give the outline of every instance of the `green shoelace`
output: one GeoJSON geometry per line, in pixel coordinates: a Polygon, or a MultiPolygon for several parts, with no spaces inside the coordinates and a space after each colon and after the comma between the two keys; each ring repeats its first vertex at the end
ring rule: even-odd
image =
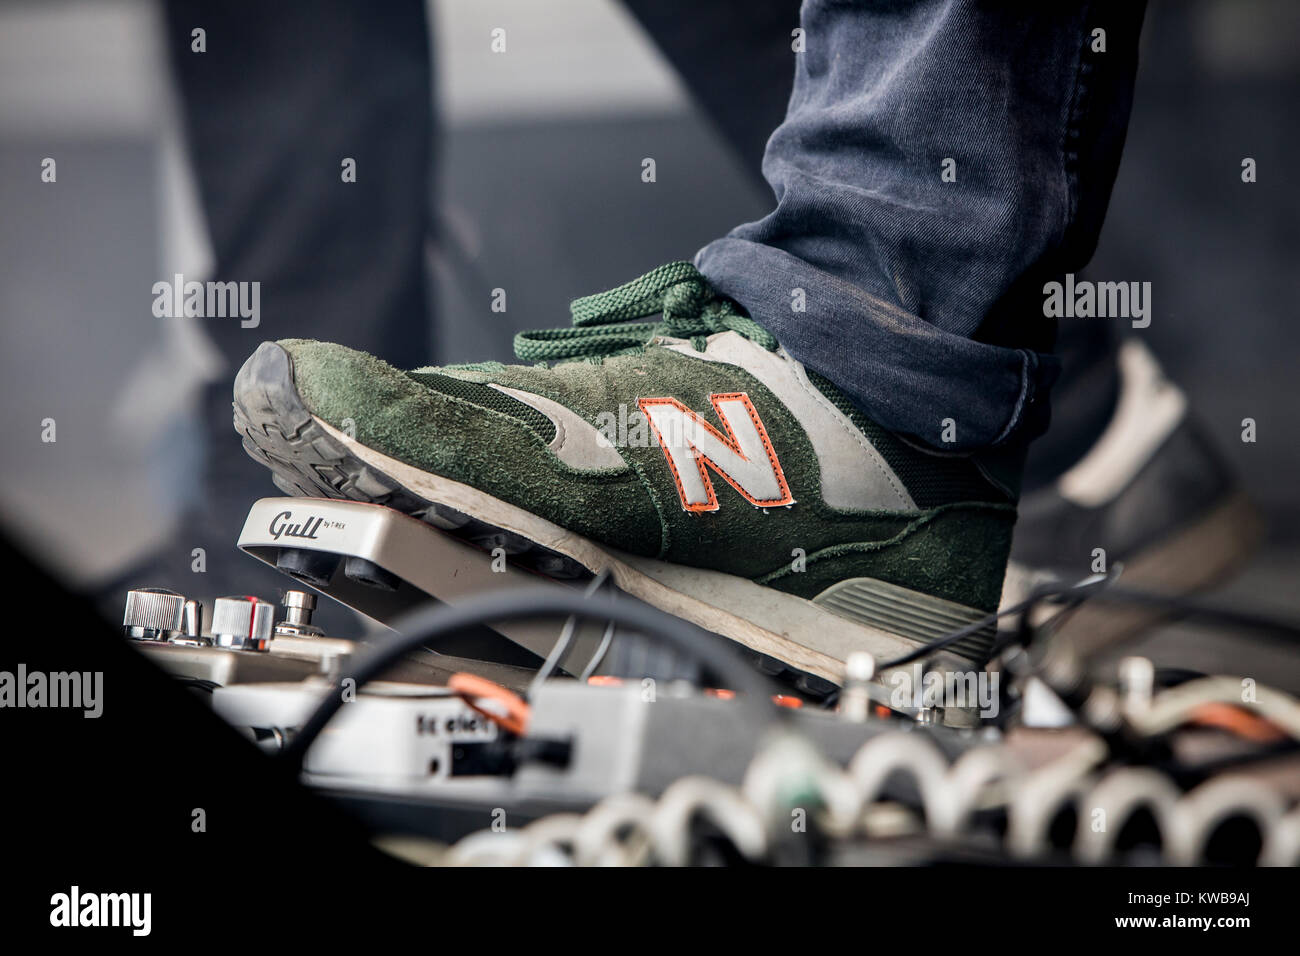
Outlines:
{"type": "Polygon", "coordinates": [[[571,303],[572,327],[519,332],[513,342],[518,359],[529,362],[600,361],[609,356],[640,353],[655,336],[689,339],[696,349],[703,352],[707,335],[732,330],[770,351],[778,347],[775,337],[748,317],[738,312],[734,303],[719,296],[690,262],[679,261],[665,264],[632,281],[610,290],[577,299],[571,303]],[[629,321],[660,314],[661,321],[629,321]]]}

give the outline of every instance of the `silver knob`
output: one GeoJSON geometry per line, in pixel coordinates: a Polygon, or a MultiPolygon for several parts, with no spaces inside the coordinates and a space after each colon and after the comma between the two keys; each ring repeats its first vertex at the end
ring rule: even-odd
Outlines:
{"type": "Polygon", "coordinates": [[[167,589],[155,588],[142,588],[129,591],[126,600],[123,622],[123,626],[128,637],[138,640],[166,641],[183,627],[185,599],[181,594],[167,589]]]}
{"type": "Polygon", "coordinates": [[[935,706],[936,707],[923,707],[916,712],[915,717],[915,721],[919,724],[933,726],[941,726],[944,722],[944,708],[935,706]]]}
{"type": "Polygon", "coordinates": [[[318,637],[324,634],[323,630],[311,623],[313,613],[317,604],[316,596],[312,593],[298,590],[286,590],[281,603],[286,610],[286,619],[275,625],[274,631],[277,636],[306,637],[318,637]]]}
{"type": "Polygon", "coordinates": [[[216,599],[213,605],[212,630],[213,641],[216,646],[233,649],[263,651],[268,649],[274,623],[274,605],[252,596],[230,596],[216,599]]]}
{"type": "Polygon", "coordinates": [[[183,630],[171,638],[171,644],[194,647],[206,647],[212,644],[211,639],[202,635],[202,604],[196,600],[190,599],[185,602],[183,616],[183,630]]]}
{"type": "Polygon", "coordinates": [[[846,720],[854,722],[862,722],[868,719],[871,711],[871,701],[870,684],[875,676],[876,664],[874,657],[870,653],[862,651],[854,651],[849,654],[845,662],[845,677],[840,705],[841,716],[846,720]]]}
{"type": "Polygon", "coordinates": [[[201,637],[202,627],[202,604],[196,600],[191,599],[185,602],[183,616],[183,628],[185,636],[194,639],[201,637]]]}
{"type": "Polygon", "coordinates": [[[1155,669],[1151,660],[1140,656],[1128,656],[1119,661],[1119,681],[1123,696],[1124,709],[1131,715],[1139,714],[1149,708],[1153,696],[1155,680],[1155,669]]]}

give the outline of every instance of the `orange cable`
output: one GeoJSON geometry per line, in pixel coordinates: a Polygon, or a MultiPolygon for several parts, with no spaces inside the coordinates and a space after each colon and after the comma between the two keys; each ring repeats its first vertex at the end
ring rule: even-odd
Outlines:
{"type": "Polygon", "coordinates": [[[480,676],[465,672],[459,672],[452,675],[447,682],[447,687],[462,697],[468,706],[508,731],[521,736],[526,733],[531,711],[527,702],[514,692],[494,682],[480,676]],[[480,698],[495,701],[505,706],[505,714],[479,706],[480,698]]]}
{"type": "Polygon", "coordinates": [[[1263,743],[1271,743],[1285,739],[1286,734],[1276,725],[1252,712],[1231,704],[1215,702],[1201,705],[1192,712],[1188,722],[1193,724],[1226,730],[1246,739],[1263,743]]]}

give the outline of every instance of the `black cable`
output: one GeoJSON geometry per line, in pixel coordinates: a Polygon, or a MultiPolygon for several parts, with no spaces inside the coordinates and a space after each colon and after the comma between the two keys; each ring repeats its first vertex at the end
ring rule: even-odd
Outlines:
{"type": "MultiPolygon", "coordinates": [[[[1068,604],[1060,614],[1070,613],[1086,598],[1113,604],[1125,604],[1168,609],[1180,618],[1199,618],[1234,628],[1254,631],[1295,651],[1300,640],[1300,622],[1285,621],[1261,615],[1206,603],[1186,596],[1134,590],[1108,584],[1112,580],[1109,575],[1107,580],[1096,582],[1107,586],[1093,590],[1068,604]]],[[[1024,609],[1020,631],[996,642],[989,655],[990,660],[1013,643],[1029,643],[1033,631],[1028,625],[1032,605],[1056,595],[1049,590],[1037,595],[1016,607],[1024,609]]],[[[1012,613],[1017,609],[1013,608],[1001,614],[1012,613]]]]}
{"type": "Polygon", "coordinates": [[[1129,588],[1113,587],[1100,592],[1095,596],[1103,602],[1167,608],[1176,612],[1181,617],[1198,618],[1225,626],[1254,631],[1278,641],[1285,642],[1292,651],[1298,649],[1295,642],[1300,641],[1300,622],[1286,621],[1208,603],[1187,596],[1138,591],[1129,588]]]}
{"type": "MultiPolygon", "coordinates": [[[[1231,627],[1259,632],[1276,641],[1284,641],[1289,649],[1294,650],[1300,640],[1300,623],[1285,621],[1206,603],[1187,596],[1146,592],[1114,586],[1112,582],[1123,567],[1117,564],[1115,569],[1086,593],[1071,598],[1064,609],[1048,623],[1054,623],[1075,610],[1086,600],[1090,599],[1106,603],[1167,609],[1180,618],[1201,618],[1231,627]]],[[[1084,667],[1084,660],[1080,657],[1066,667],[1063,684],[1061,672],[1050,677],[1042,663],[1034,670],[1067,707],[1104,739],[1113,754],[1150,763],[1168,747],[1156,740],[1138,736],[1124,719],[1104,726],[1083,717],[1094,687],[1084,667]]],[[[1014,643],[1029,647],[1039,631],[1031,624],[1032,606],[1051,595],[1044,593],[1033,596],[1025,603],[1018,631],[998,641],[989,655],[993,658],[1014,643]]],[[[1067,643],[1055,646],[1070,658],[1072,643],[1067,643]]],[[[1169,759],[1167,752],[1161,759],[1169,759]]]]}
{"type": "MultiPolygon", "coordinates": [[[[1090,597],[1097,592],[1091,588],[1078,595],[1071,596],[1059,611],[1041,625],[1033,625],[1033,613],[1042,602],[1069,594],[1077,585],[1062,591],[1050,588],[1044,588],[1031,594],[1029,598],[1001,614],[1006,615],[1016,613],[1020,615],[1016,630],[996,639],[984,662],[991,661],[1012,645],[1019,644],[1026,647],[1046,628],[1057,624],[1072,614],[1090,597]]],[[[1108,575],[1106,579],[1088,583],[1102,585],[1114,579],[1108,575]]]]}
{"type": "Polygon", "coordinates": [[[398,635],[367,653],[319,705],[281,754],[281,763],[294,774],[299,773],[307,750],[343,704],[343,681],[353,680],[353,692],[384,673],[404,654],[470,626],[527,618],[576,615],[582,618],[610,620],[615,624],[661,640],[698,659],[704,667],[727,686],[738,692],[740,705],[748,708],[760,726],[786,718],[785,708],[776,707],[771,700],[775,688],[764,676],[705,632],[684,621],[649,606],[609,591],[586,595],[573,591],[539,587],[504,594],[489,592],[458,605],[440,605],[411,612],[391,624],[398,635]]]}
{"type": "Polygon", "coordinates": [[[996,642],[986,659],[991,659],[1011,644],[1028,640],[1033,634],[1029,623],[1032,610],[1043,601],[1067,595],[1071,598],[1061,613],[1068,612],[1089,598],[1109,603],[1165,608],[1183,617],[1199,618],[1231,627],[1255,631],[1295,649],[1295,642],[1300,642],[1300,623],[1278,620],[1260,615],[1210,604],[1185,596],[1140,591],[1114,586],[1123,566],[1117,563],[1105,576],[1062,587],[1045,587],[1037,589],[1024,601],[989,615],[903,655],[878,665],[880,671],[910,663],[951,645],[1004,617],[1016,614],[1022,615],[1019,633],[996,642]]]}
{"type": "MultiPolygon", "coordinates": [[[[1044,587],[1036,589],[1029,598],[1015,605],[989,614],[959,629],[925,644],[901,656],[877,665],[877,671],[882,672],[920,659],[945,648],[979,631],[1003,617],[1023,613],[1022,624],[1028,617],[1028,612],[1046,599],[1073,594],[1081,601],[1112,581],[1118,574],[1120,566],[1116,565],[1115,570],[1103,578],[1091,578],[1068,586],[1044,587]]],[[[988,659],[1001,648],[995,647],[995,651],[990,653],[988,659]]]]}

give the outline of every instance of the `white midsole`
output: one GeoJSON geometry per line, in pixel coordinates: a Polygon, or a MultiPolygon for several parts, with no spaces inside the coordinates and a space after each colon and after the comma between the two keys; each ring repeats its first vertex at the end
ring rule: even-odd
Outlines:
{"type": "Polygon", "coordinates": [[[600,544],[466,484],[426,472],[367,447],[313,415],[323,430],[352,454],[428,501],[443,504],[568,556],[593,572],[606,570],[620,589],[662,610],[835,683],[841,683],[844,659],[853,651],[867,651],[879,659],[890,659],[916,649],[917,644],[897,635],[840,617],[801,597],[766,587],[741,577],[628,554],[600,544]]]}

